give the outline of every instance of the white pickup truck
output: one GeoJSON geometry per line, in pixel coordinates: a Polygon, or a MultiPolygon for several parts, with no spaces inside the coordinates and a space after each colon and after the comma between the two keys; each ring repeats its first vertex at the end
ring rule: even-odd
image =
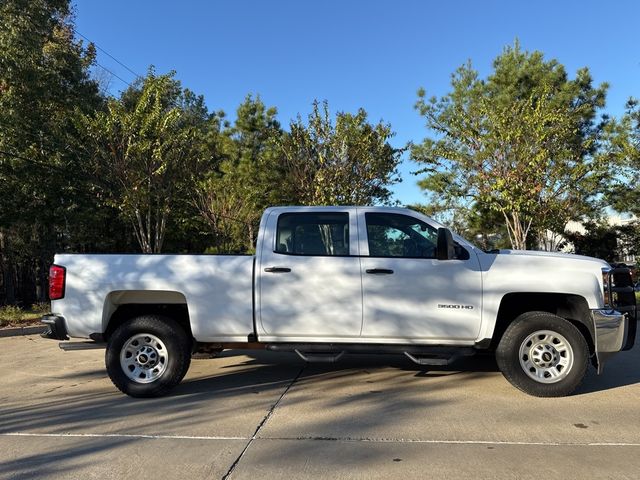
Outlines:
{"type": "Polygon", "coordinates": [[[261,348],[274,351],[293,351],[308,361],[336,361],[345,353],[399,353],[422,365],[443,365],[460,356],[484,351],[495,352],[497,363],[507,380],[523,391],[536,396],[564,396],[576,390],[591,363],[600,371],[607,356],[634,346],[636,325],[636,302],[629,269],[612,267],[602,260],[574,255],[531,251],[483,251],[426,216],[408,209],[377,207],[278,207],[267,209],[262,217],[255,256],[193,255],[56,255],[50,274],[49,287],[53,313],[42,318],[49,328],[42,336],[55,339],[86,338],[91,342],[61,342],[63,350],[106,346],[106,369],[115,386],[128,395],[139,397],[164,395],[182,380],[195,352],[217,352],[227,348],[261,348]]]}

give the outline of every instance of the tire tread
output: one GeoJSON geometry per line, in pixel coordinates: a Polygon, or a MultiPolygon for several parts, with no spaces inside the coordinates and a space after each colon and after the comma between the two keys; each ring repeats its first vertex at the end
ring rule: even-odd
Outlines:
{"type": "Polygon", "coordinates": [[[589,363],[589,348],[585,338],[577,327],[567,320],[550,313],[541,311],[531,311],[518,316],[507,328],[502,337],[496,350],[496,360],[502,374],[513,386],[530,395],[540,397],[559,397],[571,394],[580,386],[586,375],[589,363]],[[574,356],[574,364],[571,371],[565,379],[556,383],[546,384],[537,382],[529,377],[522,369],[520,365],[518,350],[523,337],[530,333],[543,329],[554,330],[566,337],[571,344],[574,356]]]}
{"type": "Polygon", "coordinates": [[[153,314],[149,314],[133,318],[119,326],[109,338],[105,355],[105,361],[108,374],[114,386],[127,395],[134,397],[157,397],[165,395],[179,384],[189,369],[191,357],[191,339],[180,324],[169,317],[153,314]],[[169,363],[165,372],[158,380],[148,384],[142,384],[134,382],[127,377],[122,370],[119,357],[121,348],[129,337],[135,334],[144,332],[151,333],[161,338],[170,352],[169,363]]]}

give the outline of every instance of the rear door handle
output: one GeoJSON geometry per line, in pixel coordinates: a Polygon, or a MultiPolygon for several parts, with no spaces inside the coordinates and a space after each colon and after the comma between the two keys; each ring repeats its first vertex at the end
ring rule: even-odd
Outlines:
{"type": "Polygon", "coordinates": [[[373,269],[366,269],[366,273],[369,274],[392,274],[395,272],[394,271],[390,269],[385,269],[375,268],[373,269]]]}
{"type": "Polygon", "coordinates": [[[265,272],[272,273],[287,273],[291,272],[291,268],[283,267],[268,267],[264,269],[265,272]]]}

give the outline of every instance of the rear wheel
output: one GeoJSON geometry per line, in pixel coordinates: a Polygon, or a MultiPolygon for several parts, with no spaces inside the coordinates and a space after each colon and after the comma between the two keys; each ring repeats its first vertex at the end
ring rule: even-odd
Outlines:
{"type": "Polygon", "coordinates": [[[173,319],[158,315],[145,315],[130,320],[119,326],[109,339],[105,356],[107,371],[114,385],[125,394],[135,397],[154,397],[166,394],[181,381],[189,368],[191,355],[191,339],[182,327],[173,319]]]}
{"type": "Polygon", "coordinates": [[[567,320],[546,312],[528,312],[520,316],[507,328],[496,350],[496,359],[500,369],[507,380],[521,390],[531,395],[542,397],[555,397],[569,395],[580,385],[588,369],[589,350],[585,339],[581,332],[567,320]]]}

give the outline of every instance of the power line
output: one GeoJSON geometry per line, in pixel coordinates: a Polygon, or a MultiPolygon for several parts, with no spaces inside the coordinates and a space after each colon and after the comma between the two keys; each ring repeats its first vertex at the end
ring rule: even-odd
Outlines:
{"type": "MultiPolygon", "coordinates": [[[[79,35],[86,40],[91,43],[92,43],[99,49],[117,62],[132,73],[138,78],[141,76],[137,74],[123,63],[93,42],[87,37],[83,35],[75,29],[75,25],[68,25],[73,33],[79,35]]],[[[107,68],[96,61],[96,65],[97,65],[128,86],[131,86],[131,83],[125,80],[107,68]]],[[[42,28],[29,16],[24,14],[24,18],[33,26],[37,29],[42,28]]]]}
{"type": "Polygon", "coordinates": [[[104,49],[99,46],[98,44],[91,40],[87,37],[74,28],[74,32],[78,35],[94,45],[97,49],[101,51],[120,65],[126,69],[131,73],[137,78],[141,78],[141,76],[134,71],[125,64],[112,55],[104,49]]]}
{"type": "Polygon", "coordinates": [[[104,70],[111,74],[111,75],[119,80],[129,86],[131,86],[131,83],[130,83],[119,76],[117,75],[113,72],[96,61],[95,63],[104,70]]]}

